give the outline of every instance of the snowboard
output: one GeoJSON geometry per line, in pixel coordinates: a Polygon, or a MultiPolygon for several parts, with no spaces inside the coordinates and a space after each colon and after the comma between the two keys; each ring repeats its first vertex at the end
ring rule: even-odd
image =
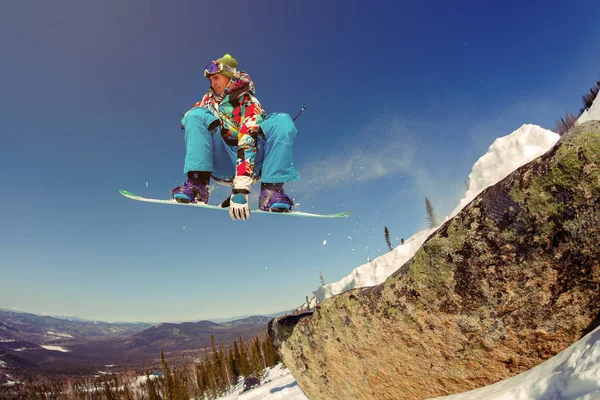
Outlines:
{"type": "MultiPolygon", "coordinates": [[[[215,210],[228,210],[228,208],[202,203],[180,203],[172,199],[155,199],[143,197],[122,189],[120,189],[118,193],[130,199],[144,202],[191,207],[201,208],[215,210]]],[[[283,213],[264,211],[257,209],[251,210],[251,214],[265,214],[282,216],[295,217],[317,218],[326,219],[348,217],[351,213],[350,211],[328,214],[309,213],[305,212],[295,211],[283,213]]]]}

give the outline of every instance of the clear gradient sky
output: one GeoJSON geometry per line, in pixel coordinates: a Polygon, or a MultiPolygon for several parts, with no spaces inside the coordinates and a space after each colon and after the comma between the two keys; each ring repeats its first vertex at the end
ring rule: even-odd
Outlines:
{"type": "MultiPolygon", "coordinates": [[[[597,0],[565,1],[422,1],[284,1],[232,2],[135,0],[121,1],[4,1],[0,15],[0,307],[38,313],[73,315],[88,319],[165,322],[271,313],[296,307],[320,285],[319,274],[328,282],[335,282],[369,259],[385,253],[384,226],[389,228],[394,245],[427,226],[424,199],[427,195],[440,217],[452,211],[464,193],[470,168],[496,138],[510,133],[527,122],[551,129],[567,111],[578,114],[581,96],[600,78],[600,4],[597,0]],[[294,158],[304,179],[287,187],[303,211],[328,212],[353,210],[351,218],[334,220],[301,219],[253,215],[249,221],[231,221],[227,213],[133,202],[118,195],[120,187],[150,197],[167,198],[171,188],[183,182],[184,143],[179,118],[209,87],[202,73],[204,64],[229,52],[255,81],[257,95],[267,112],[297,113],[304,102],[309,106],[297,121],[299,133],[294,145],[294,158]]],[[[213,192],[211,202],[216,204],[228,195],[222,187],[213,192]]]]}

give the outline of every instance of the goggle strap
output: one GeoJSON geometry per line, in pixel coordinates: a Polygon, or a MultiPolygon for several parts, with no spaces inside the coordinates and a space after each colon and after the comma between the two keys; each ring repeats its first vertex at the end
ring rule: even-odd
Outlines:
{"type": "Polygon", "coordinates": [[[219,72],[224,70],[226,71],[233,72],[233,73],[237,72],[237,69],[235,67],[231,67],[222,63],[219,63],[219,72]]]}
{"type": "Polygon", "coordinates": [[[211,61],[213,62],[208,63],[206,67],[204,73],[205,78],[206,76],[218,73],[222,71],[226,71],[230,72],[235,73],[238,71],[235,67],[231,67],[222,63],[216,63],[215,61],[211,61]],[[218,69],[217,71],[213,71],[213,67],[217,67],[218,69]]]}

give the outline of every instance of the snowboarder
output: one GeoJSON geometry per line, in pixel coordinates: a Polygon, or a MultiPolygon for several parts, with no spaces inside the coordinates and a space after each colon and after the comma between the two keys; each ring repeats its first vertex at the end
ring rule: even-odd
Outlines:
{"type": "Polygon", "coordinates": [[[266,114],[254,93],[254,83],[246,72],[237,69],[238,63],[228,53],[221,58],[210,62],[205,66],[204,75],[210,82],[209,91],[182,116],[186,150],[184,172],[187,176],[185,183],[172,189],[171,195],[176,201],[184,203],[208,202],[209,196],[208,186],[211,177],[219,183],[232,186],[232,194],[222,205],[229,206],[230,218],[246,220],[250,217],[248,195],[254,182],[261,181],[259,208],[264,211],[287,212],[292,211],[293,201],[284,191],[283,183],[298,180],[300,176],[292,160],[292,143],[298,132],[289,114],[279,113],[266,114]]]}

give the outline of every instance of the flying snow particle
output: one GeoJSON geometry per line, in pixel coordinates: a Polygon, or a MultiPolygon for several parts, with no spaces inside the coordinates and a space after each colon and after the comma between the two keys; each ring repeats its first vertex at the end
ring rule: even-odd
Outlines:
{"type": "Polygon", "coordinates": [[[148,181],[146,181],[146,187],[148,187],[149,183],[148,185],[148,181]]]}
{"type": "Polygon", "coordinates": [[[327,240],[324,240],[322,244],[324,247],[327,243],[327,240]]]}

